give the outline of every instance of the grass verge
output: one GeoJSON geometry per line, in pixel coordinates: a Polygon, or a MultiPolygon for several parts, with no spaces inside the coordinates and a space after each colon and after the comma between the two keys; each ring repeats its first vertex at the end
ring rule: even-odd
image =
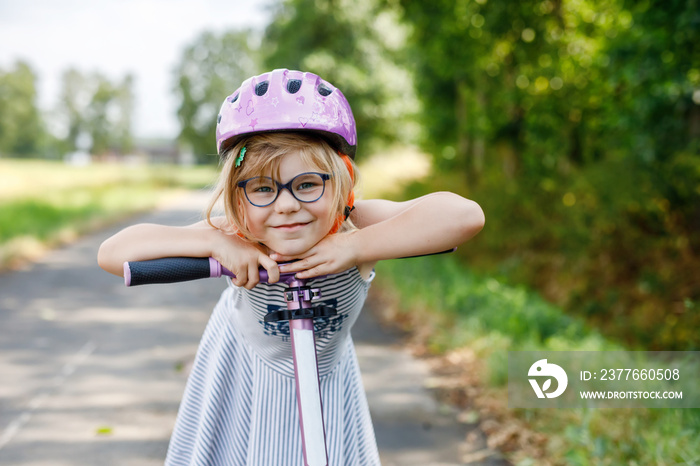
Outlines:
{"type": "Polygon", "coordinates": [[[623,349],[583,323],[581,319],[571,317],[526,288],[508,285],[491,277],[475,274],[452,257],[437,256],[379,263],[377,284],[389,302],[387,319],[399,323],[413,334],[414,346],[421,353],[440,356],[434,359],[438,375],[428,384],[447,400],[461,407],[466,422],[477,422],[489,436],[490,446],[506,452],[517,466],[549,464],[584,465],[643,465],[700,464],[700,409],[528,409],[508,410],[507,405],[507,351],[512,350],[598,351],[623,349]]]}
{"type": "Polygon", "coordinates": [[[214,181],[215,171],[213,167],[184,167],[168,166],[136,167],[96,164],[85,167],[72,167],[59,162],[0,159],[0,269],[12,267],[40,255],[49,248],[71,240],[81,234],[138,212],[149,210],[165,199],[185,189],[201,188],[214,181]]]}

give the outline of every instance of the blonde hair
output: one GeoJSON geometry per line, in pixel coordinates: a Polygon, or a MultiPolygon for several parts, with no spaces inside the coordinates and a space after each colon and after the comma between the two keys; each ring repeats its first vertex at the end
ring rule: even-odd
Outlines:
{"type": "MultiPolygon", "coordinates": [[[[223,164],[219,178],[205,213],[207,221],[213,228],[222,229],[212,223],[212,213],[220,199],[223,201],[224,212],[229,228],[226,232],[239,235],[252,242],[258,242],[247,226],[242,203],[247,202],[242,189],[237,186],[239,182],[258,176],[270,176],[279,180],[279,168],[283,156],[289,153],[298,153],[304,163],[323,173],[331,174],[331,179],[327,182],[326,189],[330,189],[333,201],[329,214],[332,221],[344,214],[349,196],[355,185],[357,177],[357,169],[351,160],[354,176],[351,175],[342,158],[324,139],[309,133],[272,132],[255,135],[241,140],[222,155],[223,164]],[[235,167],[235,160],[243,147],[246,148],[245,157],[239,167],[235,167]]],[[[340,231],[347,231],[356,228],[348,218],[340,227],[340,231]]]]}

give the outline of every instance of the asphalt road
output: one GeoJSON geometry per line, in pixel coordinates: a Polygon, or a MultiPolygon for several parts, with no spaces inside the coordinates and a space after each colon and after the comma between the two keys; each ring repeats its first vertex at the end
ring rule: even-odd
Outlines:
{"type": "MultiPolygon", "coordinates": [[[[0,465],[113,465],[148,466],[162,464],[186,379],[187,365],[192,361],[203,329],[224,284],[223,280],[204,280],[180,284],[125,288],[119,278],[102,271],[96,264],[96,252],[101,241],[125,225],[119,225],[111,229],[94,233],[51,253],[22,270],[0,274],[0,465]]],[[[400,348],[400,336],[380,328],[374,320],[370,309],[366,309],[353,332],[383,464],[408,466],[503,465],[497,454],[487,449],[476,428],[455,422],[453,413],[438,404],[423,385],[428,374],[427,367],[400,348]],[[485,459],[464,463],[459,461],[467,451],[485,459]],[[471,431],[476,443],[464,444],[465,436],[471,431]]],[[[148,221],[181,226],[199,220],[199,210],[204,204],[202,192],[177,199],[167,206],[128,223],[148,221]]]]}

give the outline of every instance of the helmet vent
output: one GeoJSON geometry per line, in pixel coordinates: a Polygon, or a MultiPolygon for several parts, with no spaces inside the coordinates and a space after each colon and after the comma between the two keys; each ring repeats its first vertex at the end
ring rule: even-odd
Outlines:
{"type": "Polygon", "coordinates": [[[323,84],[322,84],[318,86],[318,93],[325,97],[326,96],[330,95],[333,91],[333,90],[323,84]]]}
{"type": "Polygon", "coordinates": [[[269,83],[268,81],[264,81],[256,85],[255,89],[255,93],[257,96],[261,96],[265,95],[268,89],[269,83]]]}
{"type": "Polygon", "coordinates": [[[238,99],[239,98],[239,94],[236,94],[230,101],[231,103],[235,103],[238,99]]]}
{"type": "Polygon", "coordinates": [[[301,86],[302,82],[301,80],[297,79],[293,79],[288,81],[287,86],[287,91],[292,94],[294,94],[298,92],[301,86]]]}
{"type": "Polygon", "coordinates": [[[219,124],[221,122],[222,116],[221,114],[218,114],[217,120],[217,124],[219,124]]]}

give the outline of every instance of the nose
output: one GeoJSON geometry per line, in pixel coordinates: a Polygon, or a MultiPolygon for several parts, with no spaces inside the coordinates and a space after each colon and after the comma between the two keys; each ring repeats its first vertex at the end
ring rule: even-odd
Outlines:
{"type": "Polygon", "coordinates": [[[279,213],[284,213],[295,212],[299,210],[301,206],[301,204],[292,194],[289,188],[285,186],[281,189],[277,198],[274,203],[275,210],[279,213]]]}

